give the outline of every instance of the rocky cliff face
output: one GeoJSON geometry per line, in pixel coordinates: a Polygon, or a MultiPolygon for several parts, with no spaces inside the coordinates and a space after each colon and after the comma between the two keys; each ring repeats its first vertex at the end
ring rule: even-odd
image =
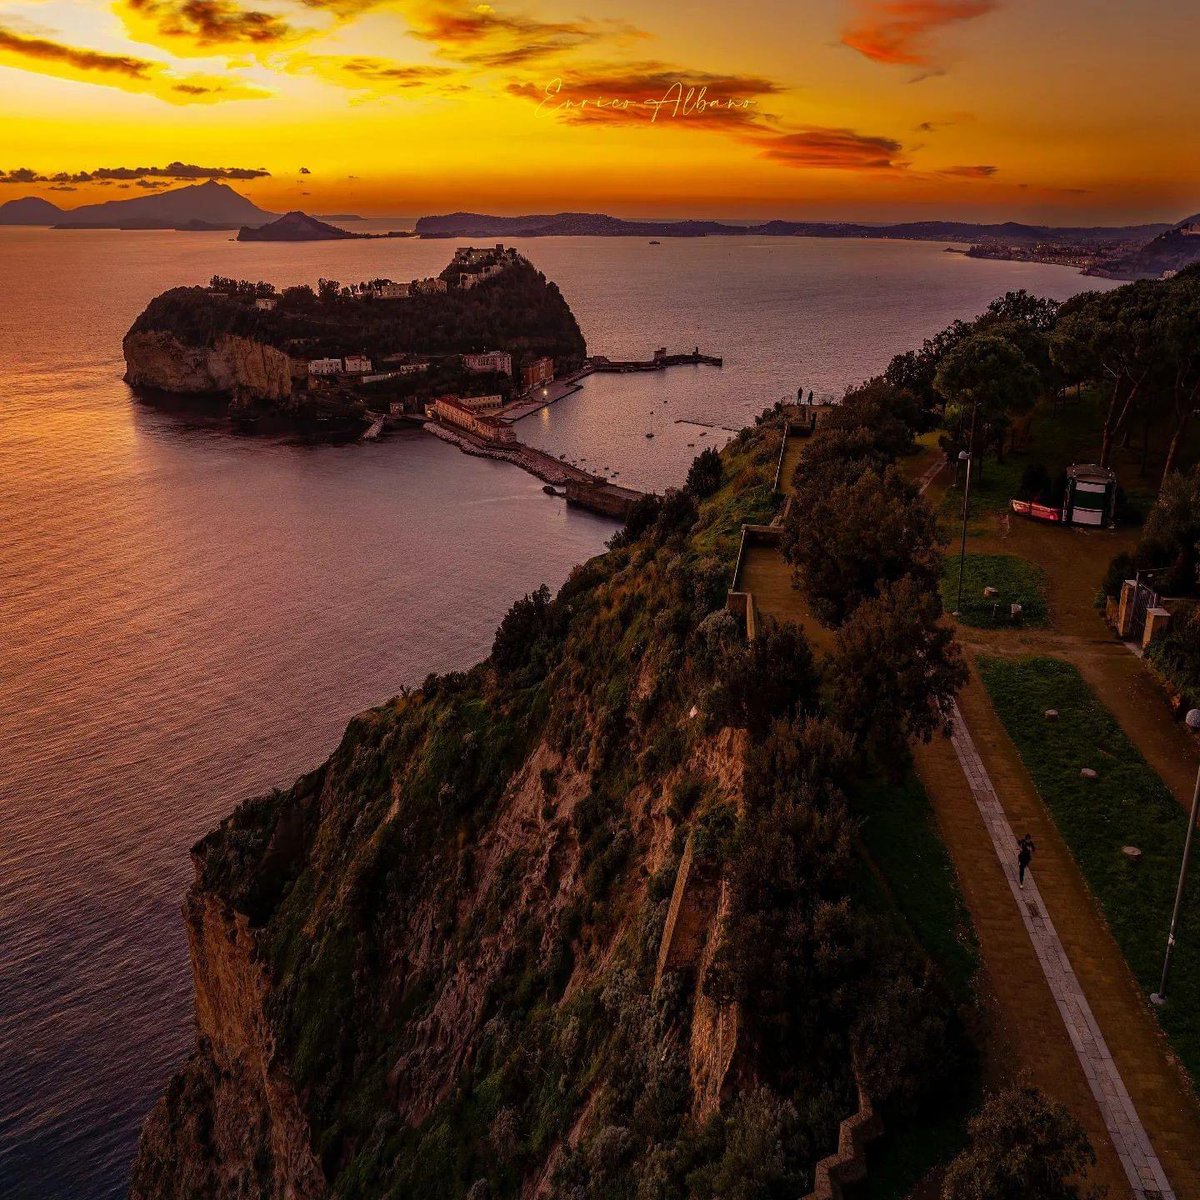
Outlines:
{"type": "Polygon", "coordinates": [[[752,647],[723,603],[742,523],[770,520],[781,421],[773,418],[724,452],[724,486],[699,505],[683,494],[641,506],[609,553],[577,569],[555,599],[539,592],[512,606],[488,661],[467,673],[438,677],[355,719],[328,763],[287,790],[247,802],[195,848],[196,880],[185,907],[196,985],[197,1047],[146,1123],[133,1177],[134,1200],[306,1200],[321,1196],[437,1200],[563,1197],[573,1200],[715,1200],[752,1170],[784,1194],[804,1195],[819,1160],[837,1148],[840,1122],[859,1108],[859,1080],[875,1100],[917,1104],[924,1062],[947,1066],[947,1004],[870,886],[864,890],[843,794],[848,742],[818,711],[816,668],[799,634],[765,627],[752,647]],[[860,1047],[886,1045],[856,1076],[860,1047]]]}
{"type": "Polygon", "coordinates": [[[298,1097],[276,1052],[274,1035],[265,1009],[270,984],[247,919],[213,894],[198,890],[187,898],[185,918],[194,975],[197,1046],[190,1062],[174,1080],[145,1124],[141,1150],[131,1182],[131,1200],[145,1200],[166,1195],[250,1197],[274,1200],[307,1200],[324,1194],[324,1179],[311,1151],[311,1133],[298,1097]]]}
{"type": "Polygon", "coordinates": [[[217,395],[231,398],[240,403],[261,402],[286,407],[293,397],[296,384],[306,378],[306,364],[267,344],[232,334],[221,334],[209,345],[188,345],[173,333],[165,330],[133,330],[124,338],[123,347],[127,368],[125,379],[131,386],[187,395],[217,395]]]}

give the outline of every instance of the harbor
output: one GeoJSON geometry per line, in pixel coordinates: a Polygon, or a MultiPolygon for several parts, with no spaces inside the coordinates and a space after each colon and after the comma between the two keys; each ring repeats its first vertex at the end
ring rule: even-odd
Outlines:
{"type": "Polygon", "coordinates": [[[724,365],[721,357],[703,354],[698,347],[689,353],[669,354],[661,347],[647,360],[612,360],[605,356],[592,356],[577,370],[533,388],[503,406],[499,397],[465,403],[475,406],[468,411],[463,404],[435,403],[425,415],[403,413],[385,420],[378,416],[362,438],[373,441],[386,426],[419,425],[436,437],[473,456],[509,463],[542,480],[548,493],[567,499],[568,504],[623,521],[646,492],[623,486],[520,441],[514,428],[517,422],[580,390],[583,380],[591,374],[649,372],[685,365],[724,365]]]}

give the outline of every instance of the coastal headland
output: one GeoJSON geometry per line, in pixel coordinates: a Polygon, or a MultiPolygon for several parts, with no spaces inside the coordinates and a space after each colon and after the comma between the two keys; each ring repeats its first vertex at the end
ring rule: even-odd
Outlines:
{"type": "Polygon", "coordinates": [[[617,360],[601,355],[591,356],[571,310],[557,288],[516,251],[498,244],[486,248],[460,247],[439,276],[405,282],[381,278],[346,285],[330,280],[277,292],[272,285],[213,276],[208,288],[176,288],[152,300],[123,340],[127,382],[145,398],[177,396],[206,397],[223,407],[241,432],[292,428],[313,436],[378,438],[388,427],[418,424],[467,453],[519,465],[581,507],[624,520],[642,495],[520,443],[514,423],[576,391],[589,374],[651,372],[684,365],[722,365],[722,358],[694,350],[674,354],[661,346],[646,360],[617,360]]]}

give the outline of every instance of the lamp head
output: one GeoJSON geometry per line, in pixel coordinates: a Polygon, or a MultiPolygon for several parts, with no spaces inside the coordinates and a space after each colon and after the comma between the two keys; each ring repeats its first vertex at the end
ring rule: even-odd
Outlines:
{"type": "Polygon", "coordinates": [[[1200,708],[1189,710],[1185,720],[1187,727],[1193,730],[1200,730],[1200,708]]]}
{"type": "Polygon", "coordinates": [[[970,457],[969,453],[965,450],[961,450],[958,455],[958,460],[961,462],[967,462],[970,457]]]}

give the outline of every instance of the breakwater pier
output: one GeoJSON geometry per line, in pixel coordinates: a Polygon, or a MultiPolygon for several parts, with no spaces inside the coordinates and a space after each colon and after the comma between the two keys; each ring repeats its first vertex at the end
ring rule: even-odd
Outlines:
{"type": "Polygon", "coordinates": [[[564,496],[568,503],[602,515],[625,521],[634,505],[646,494],[638,490],[619,486],[521,442],[492,443],[464,430],[451,429],[432,420],[425,423],[425,429],[441,440],[454,444],[465,453],[508,463],[521,468],[556,489],[555,494],[564,496]]]}
{"type": "Polygon", "coordinates": [[[537,388],[506,406],[501,415],[508,420],[517,421],[579,390],[584,379],[592,374],[623,374],[661,371],[670,367],[692,365],[723,367],[723,357],[701,353],[698,347],[690,352],[669,355],[664,348],[657,349],[649,360],[615,360],[603,355],[590,356],[579,369],[554,380],[543,387],[537,388]]]}
{"type": "Polygon", "coordinates": [[[521,442],[513,428],[518,421],[579,390],[583,379],[592,374],[650,372],[685,365],[723,366],[723,358],[701,353],[698,347],[689,353],[669,354],[661,347],[648,360],[614,360],[602,355],[589,357],[579,369],[537,387],[497,411],[495,439],[456,425],[452,427],[435,418],[420,418],[410,415],[400,419],[422,424],[429,432],[469,454],[501,461],[520,467],[549,485],[571,505],[624,521],[636,503],[645,496],[643,492],[614,483],[521,442]]]}

